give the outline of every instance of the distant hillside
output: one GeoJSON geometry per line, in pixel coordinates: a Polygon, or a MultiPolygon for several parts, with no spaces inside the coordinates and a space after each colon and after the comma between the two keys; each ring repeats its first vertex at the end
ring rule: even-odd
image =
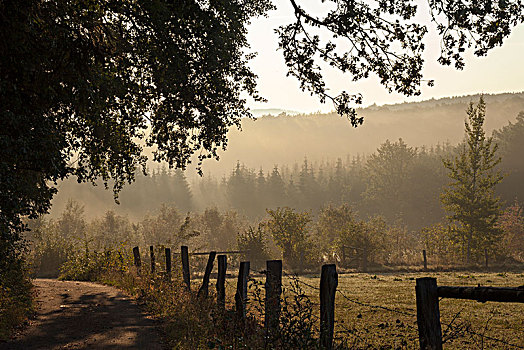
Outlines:
{"type": "MultiPolygon", "coordinates": [[[[220,162],[206,161],[204,167],[205,171],[218,175],[230,172],[238,160],[250,167],[257,169],[261,167],[268,169],[277,164],[291,164],[302,161],[306,157],[313,161],[318,161],[351,155],[372,153],[382,143],[387,139],[394,140],[401,138],[411,146],[431,145],[448,142],[452,144],[458,143],[463,138],[465,111],[470,101],[478,102],[479,95],[472,95],[429,100],[420,102],[368,107],[357,112],[365,118],[364,125],[353,128],[347,120],[335,114],[286,115],[261,117],[255,121],[246,119],[242,123],[242,133],[235,129],[230,131],[228,150],[220,153],[220,162]]],[[[515,119],[519,111],[524,111],[524,93],[506,93],[485,96],[487,107],[486,128],[489,133],[515,119]]]]}
{"type": "Polygon", "coordinates": [[[284,114],[291,115],[295,115],[299,114],[298,112],[294,111],[279,109],[273,108],[270,108],[266,109],[255,109],[251,110],[252,113],[254,117],[259,117],[272,115],[273,116],[277,116],[284,113],[284,114]]]}
{"type": "MultiPolygon", "coordinates": [[[[204,178],[197,177],[193,167],[189,166],[186,176],[193,187],[199,187],[202,182],[211,178],[221,181],[222,176],[231,173],[238,161],[257,171],[263,167],[265,174],[276,165],[287,165],[291,170],[295,164],[302,165],[305,156],[312,163],[341,158],[348,164],[348,157],[364,154],[372,154],[386,139],[395,140],[401,138],[410,146],[434,145],[445,143],[456,144],[463,139],[465,111],[470,101],[477,102],[479,95],[474,95],[419,102],[380,106],[371,106],[358,111],[365,119],[364,125],[354,129],[347,120],[334,114],[291,115],[275,109],[278,113],[262,117],[257,120],[243,120],[241,132],[235,129],[230,131],[228,150],[220,153],[220,161],[206,160],[204,164],[204,178]]],[[[111,190],[105,191],[102,185],[94,188],[89,184],[77,184],[73,178],[59,184],[59,191],[53,201],[52,215],[56,215],[62,211],[68,198],[74,198],[86,204],[86,214],[90,217],[99,216],[109,209],[139,217],[139,214],[126,211],[124,207],[140,206],[146,200],[135,198],[138,194],[133,184],[125,186],[121,196],[122,206],[115,205],[111,190]]],[[[489,133],[494,129],[498,129],[516,119],[517,113],[524,110],[524,93],[511,94],[486,95],[487,108],[486,127],[489,133]]],[[[204,192],[194,198],[202,207],[211,200],[211,194],[204,192]]],[[[147,196],[157,200],[154,185],[147,196]]],[[[152,205],[148,210],[152,211],[158,209],[152,205]]],[[[195,194],[201,190],[194,189],[195,194]]]]}

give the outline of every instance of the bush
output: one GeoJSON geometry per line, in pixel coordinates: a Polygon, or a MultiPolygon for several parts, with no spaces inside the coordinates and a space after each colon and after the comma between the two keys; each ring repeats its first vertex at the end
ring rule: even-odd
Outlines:
{"type": "Polygon", "coordinates": [[[130,265],[131,257],[128,248],[123,247],[120,249],[108,249],[101,252],[78,252],[70,256],[68,260],[64,263],[60,269],[60,279],[65,280],[94,281],[100,281],[109,272],[116,272],[120,273],[127,272],[130,265]]]}
{"type": "Polygon", "coordinates": [[[261,269],[265,267],[265,262],[270,259],[267,243],[263,228],[260,224],[257,229],[251,226],[243,233],[239,234],[237,239],[239,251],[247,251],[241,256],[244,261],[250,261],[251,267],[255,270],[261,269]]]}
{"type": "Polygon", "coordinates": [[[298,213],[289,207],[285,207],[274,210],[267,210],[270,217],[263,225],[271,234],[277,246],[281,248],[284,262],[287,265],[293,270],[300,270],[305,267],[310,267],[317,266],[319,261],[319,255],[314,243],[309,232],[309,225],[312,220],[309,212],[298,213]]]}
{"type": "Polygon", "coordinates": [[[32,286],[27,267],[25,263],[22,259],[19,251],[14,252],[4,249],[0,245],[0,254],[2,257],[0,260],[0,341],[5,341],[10,337],[15,328],[31,315],[33,312],[32,286]]]}

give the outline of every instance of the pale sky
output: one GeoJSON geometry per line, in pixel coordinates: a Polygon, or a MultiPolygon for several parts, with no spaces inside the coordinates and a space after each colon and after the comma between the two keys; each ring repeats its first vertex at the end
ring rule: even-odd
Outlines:
{"type": "MultiPolygon", "coordinates": [[[[430,31],[425,37],[426,44],[424,78],[435,80],[435,87],[422,86],[422,95],[416,97],[408,97],[395,93],[389,94],[379,83],[378,79],[374,77],[354,83],[350,76],[331,69],[324,70],[325,78],[332,95],[337,95],[344,90],[351,92],[361,92],[364,96],[363,107],[375,103],[379,105],[424,100],[435,98],[482,93],[524,92],[524,23],[513,29],[512,34],[505,41],[503,45],[492,50],[484,57],[477,57],[469,50],[465,56],[466,65],[463,71],[458,71],[453,66],[443,67],[436,62],[439,55],[439,40],[433,26],[429,26],[430,31]]],[[[277,51],[278,39],[274,31],[279,25],[291,23],[294,18],[289,0],[273,0],[279,9],[269,12],[269,17],[255,20],[250,27],[248,38],[252,51],[258,52],[258,56],[250,62],[251,67],[258,76],[258,87],[261,95],[267,99],[267,103],[248,102],[251,108],[278,108],[303,112],[330,111],[334,109],[332,103],[321,104],[316,96],[312,96],[307,92],[300,91],[298,81],[292,77],[286,77],[287,71],[281,51],[277,51]]],[[[320,10],[320,0],[301,0],[301,4],[313,12],[320,10]]],[[[422,10],[419,17],[427,21],[427,10],[422,10]]],[[[420,2],[426,9],[426,2],[420,2]]]]}

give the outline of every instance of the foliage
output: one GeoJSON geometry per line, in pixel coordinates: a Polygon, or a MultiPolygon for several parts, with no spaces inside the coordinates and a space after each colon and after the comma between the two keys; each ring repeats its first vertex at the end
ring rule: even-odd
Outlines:
{"type": "Polygon", "coordinates": [[[250,261],[251,267],[252,269],[257,270],[265,268],[266,261],[270,259],[270,256],[264,229],[260,223],[256,229],[252,226],[249,226],[247,230],[237,236],[238,250],[247,252],[242,254],[243,261],[250,261]]]}
{"type": "Polygon", "coordinates": [[[108,249],[102,252],[76,251],[71,254],[66,262],[61,266],[59,278],[63,280],[96,281],[100,281],[103,276],[109,273],[124,273],[128,271],[131,264],[132,258],[129,247],[123,245],[117,249],[108,249]]]}
{"type": "Polygon", "coordinates": [[[292,279],[289,289],[283,291],[282,306],[280,321],[280,345],[282,349],[315,349],[319,347],[318,340],[314,337],[318,332],[316,328],[317,323],[317,319],[313,313],[313,304],[310,298],[300,285],[298,279],[292,279]]]}
{"type": "Polygon", "coordinates": [[[100,177],[106,185],[112,178],[115,195],[125,183],[133,180],[138,167],[145,168],[146,156],[142,153],[144,145],[155,146],[153,160],[167,162],[170,167],[184,168],[197,150],[199,163],[206,158],[217,157],[217,149],[226,145],[226,133],[231,126],[238,125],[241,118],[251,116],[240,93],[244,91],[256,100],[261,100],[256,91],[255,76],[246,65],[253,55],[247,52],[247,26],[252,18],[263,14],[273,6],[266,0],[255,0],[202,3],[190,1],[181,6],[168,1],[135,2],[110,0],[95,2],[57,0],[53,1],[4,1],[0,2],[0,50],[3,54],[0,59],[1,146],[3,150],[0,164],[0,240],[7,242],[16,242],[23,227],[20,216],[36,217],[49,209],[51,197],[57,192],[54,183],[73,174],[80,181],[93,181],[100,177]]]}
{"type": "Polygon", "coordinates": [[[338,207],[333,205],[329,205],[321,210],[316,225],[316,234],[323,253],[327,255],[327,260],[330,261],[336,260],[336,255],[338,254],[340,260],[340,236],[344,229],[353,224],[356,219],[356,215],[353,211],[350,206],[346,204],[343,204],[338,207]]]}
{"type": "Polygon", "coordinates": [[[365,180],[367,184],[364,194],[365,198],[371,202],[377,209],[387,217],[392,220],[396,219],[393,213],[402,215],[406,210],[406,204],[401,200],[406,197],[403,192],[407,191],[409,187],[408,176],[413,162],[417,153],[416,149],[409,147],[401,138],[397,142],[391,143],[388,139],[379,147],[376,153],[372,154],[367,160],[364,172],[365,180]]]}
{"type": "MultiPolygon", "coordinates": [[[[301,84],[301,88],[319,96],[321,100],[331,99],[334,103],[338,113],[347,116],[354,127],[363,123],[363,118],[357,116],[353,105],[362,103],[362,96],[357,93],[352,94],[344,91],[338,96],[329,95],[318,61],[325,61],[328,65],[351,75],[353,81],[364,79],[374,73],[389,92],[395,91],[407,96],[420,95],[420,86],[423,81],[423,68],[424,36],[428,30],[426,24],[422,23],[418,14],[422,10],[411,1],[353,1],[333,0],[325,1],[323,16],[314,16],[306,10],[296,0],[290,0],[295,14],[294,22],[278,28],[279,47],[283,52],[289,75],[296,77],[301,84]]],[[[484,57],[490,49],[502,45],[503,40],[511,34],[511,29],[523,21],[524,8],[520,1],[511,1],[479,3],[475,2],[458,2],[443,0],[428,0],[432,23],[436,24],[441,40],[441,52],[437,62],[443,65],[454,64],[457,69],[464,68],[464,51],[473,46],[475,55],[484,57]]],[[[433,80],[429,80],[428,85],[433,86],[433,80]]]]}
{"type": "Polygon", "coordinates": [[[499,222],[499,226],[503,232],[502,247],[501,253],[521,262],[524,262],[524,219],[522,206],[516,201],[504,211],[500,217],[499,222]]]}
{"type": "Polygon", "coordinates": [[[192,220],[188,213],[184,220],[177,208],[163,204],[156,215],[146,215],[140,223],[140,230],[143,236],[142,240],[146,244],[151,244],[155,245],[162,244],[168,244],[179,245],[182,243],[186,243],[191,238],[199,236],[200,233],[192,229],[191,224],[192,220]]]}
{"type": "Polygon", "coordinates": [[[31,254],[29,259],[31,262],[34,275],[38,277],[58,277],[60,266],[67,261],[69,256],[75,247],[73,239],[66,237],[59,231],[58,226],[54,221],[43,222],[43,219],[37,219],[34,221],[41,221],[41,223],[32,222],[28,225],[31,229],[31,234],[28,240],[32,243],[31,248],[31,254]]]}
{"type": "Polygon", "coordinates": [[[500,154],[502,158],[501,167],[506,175],[504,181],[497,189],[501,196],[507,203],[511,203],[516,198],[524,198],[524,188],[522,180],[524,176],[524,160],[522,156],[522,151],[524,148],[524,111],[518,114],[514,123],[510,122],[499,130],[493,131],[493,136],[496,142],[500,147],[500,154]]]}
{"type": "Polygon", "coordinates": [[[311,218],[309,212],[298,213],[288,207],[272,210],[268,209],[267,212],[270,218],[265,221],[264,225],[267,230],[272,236],[276,244],[282,251],[283,259],[284,263],[288,264],[292,269],[297,270],[316,262],[316,256],[313,242],[308,231],[308,226],[311,222],[311,218]]]}
{"type": "Polygon", "coordinates": [[[11,251],[9,255],[5,256],[0,259],[0,343],[9,339],[16,327],[27,319],[32,314],[34,310],[32,285],[30,280],[28,268],[19,255],[22,251],[11,251]]]}
{"type": "Polygon", "coordinates": [[[101,250],[113,248],[123,242],[136,242],[138,235],[136,231],[137,227],[132,225],[126,216],[117,215],[114,211],[108,210],[101,218],[95,219],[90,222],[88,228],[88,233],[86,239],[81,240],[84,245],[84,250],[87,251],[90,249],[97,250],[101,250]]]}
{"type": "Polygon", "coordinates": [[[381,249],[385,249],[384,242],[385,228],[386,226],[384,221],[377,217],[376,219],[368,222],[355,220],[346,224],[339,233],[338,244],[342,249],[343,245],[348,251],[356,249],[359,262],[362,266],[365,262],[363,261],[377,261],[377,257],[381,249]]]}
{"type": "Polygon", "coordinates": [[[460,260],[461,254],[460,247],[456,242],[450,226],[443,223],[437,223],[437,224],[423,228],[421,231],[421,236],[424,248],[433,263],[437,265],[448,264],[452,264],[460,260]]]}
{"type": "Polygon", "coordinates": [[[59,273],[59,268],[69,257],[72,252],[78,249],[88,251],[90,243],[94,240],[89,235],[84,212],[84,207],[76,201],[69,199],[64,210],[56,220],[47,220],[42,217],[28,221],[28,226],[31,231],[26,235],[28,242],[32,243],[30,260],[33,266],[34,274],[39,277],[57,277],[59,273]]]}
{"type": "Polygon", "coordinates": [[[486,137],[483,127],[485,116],[485,104],[482,96],[475,108],[471,102],[467,112],[467,119],[465,123],[466,138],[455,157],[451,159],[444,159],[443,164],[449,171],[448,176],[452,181],[441,197],[442,203],[449,214],[448,218],[455,234],[455,239],[461,248],[463,257],[468,264],[474,258],[478,258],[484,254],[484,248],[492,252],[497,249],[498,240],[501,235],[501,229],[496,225],[500,212],[500,201],[494,194],[494,187],[502,181],[503,177],[500,172],[495,169],[502,159],[496,155],[498,147],[491,137],[486,137]]]}

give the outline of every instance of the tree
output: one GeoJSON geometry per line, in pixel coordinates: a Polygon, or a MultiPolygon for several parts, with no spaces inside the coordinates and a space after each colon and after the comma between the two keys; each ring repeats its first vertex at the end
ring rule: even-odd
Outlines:
{"type": "Polygon", "coordinates": [[[524,160],[522,156],[522,151],[524,148],[524,110],[518,114],[514,123],[510,122],[499,130],[493,131],[493,136],[495,140],[500,147],[500,153],[502,158],[501,167],[507,175],[498,189],[498,193],[500,193],[503,200],[509,203],[514,200],[515,197],[520,198],[524,198],[524,184],[522,180],[524,177],[524,160]]]}
{"type": "Polygon", "coordinates": [[[499,226],[503,230],[504,236],[502,241],[503,249],[504,249],[503,254],[521,262],[524,261],[524,219],[522,206],[521,206],[516,199],[513,204],[505,210],[501,216],[499,226]]]}
{"type": "MultiPolygon", "coordinates": [[[[321,101],[332,100],[339,114],[347,116],[354,127],[362,123],[364,118],[358,117],[352,105],[362,103],[362,96],[358,93],[343,92],[336,96],[329,95],[318,60],[323,60],[330,66],[351,74],[353,82],[364,79],[375,73],[388,91],[394,91],[408,96],[420,94],[420,85],[424,82],[431,86],[434,80],[425,81],[422,72],[424,60],[422,56],[425,48],[423,40],[428,30],[426,24],[418,22],[422,16],[417,16],[422,10],[412,1],[382,0],[326,0],[322,18],[312,15],[294,0],[290,0],[294,10],[295,22],[278,28],[279,46],[283,52],[289,75],[296,77],[300,82],[302,90],[307,90],[320,97],[321,101]]],[[[474,1],[428,0],[431,21],[437,25],[438,32],[441,37],[439,63],[443,65],[454,65],[458,70],[464,67],[463,55],[467,48],[473,47],[475,56],[485,56],[490,49],[502,45],[504,39],[510,35],[512,27],[524,21],[524,6],[520,0],[478,2],[474,1]]]]}
{"type": "Polygon", "coordinates": [[[277,246],[282,249],[283,259],[292,269],[299,269],[306,263],[315,259],[312,242],[309,235],[308,226],[311,222],[311,218],[308,212],[297,213],[291,208],[285,207],[274,210],[266,210],[270,217],[265,223],[265,227],[272,236],[277,246]]]}
{"type": "Polygon", "coordinates": [[[259,224],[256,230],[253,226],[249,226],[243,233],[239,232],[237,238],[238,249],[243,252],[241,256],[242,260],[251,262],[251,267],[256,270],[265,268],[265,262],[270,259],[269,250],[267,244],[267,240],[263,229],[263,225],[259,224]]]}
{"type": "MultiPolygon", "coordinates": [[[[273,6],[269,0],[196,1],[56,0],[4,1],[0,2],[0,141],[0,247],[4,253],[13,249],[23,228],[21,216],[36,217],[49,209],[51,197],[57,192],[54,183],[73,174],[80,181],[113,180],[115,195],[126,182],[133,181],[137,168],[145,166],[144,144],[155,147],[153,160],[166,162],[172,167],[185,168],[193,154],[198,153],[198,162],[217,156],[217,149],[227,146],[226,132],[244,117],[251,117],[242,92],[260,101],[256,88],[256,77],[246,63],[254,54],[248,52],[247,27],[251,18],[265,14],[273,6]]],[[[297,21],[279,28],[280,44],[290,74],[298,78],[302,87],[319,96],[322,101],[332,99],[339,113],[348,117],[355,126],[362,123],[351,104],[361,102],[361,95],[344,92],[337,96],[329,96],[317,62],[319,58],[358,80],[376,73],[387,89],[409,95],[418,95],[422,77],[425,24],[416,23],[417,6],[408,1],[379,0],[363,1],[328,0],[331,6],[323,18],[313,16],[291,0],[297,21]],[[335,40],[324,43],[314,32],[318,28],[349,44],[348,52],[338,52],[335,40]]],[[[442,37],[440,62],[462,68],[465,48],[473,46],[477,55],[485,55],[489,49],[501,44],[514,26],[522,22],[523,7],[519,0],[480,3],[443,0],[429,0],[432,17],[442,37]]]]}
{"type": "Polygon", "coordinates": [[[498,147],[491,137],[486,137],[483,127],[485,116],[485,104],[482,96],[476,108],[471,102],[467,111],[467,119],[465,123],[465,141],[459,148],[456,157],[449,159],[443,159],[443,164],[449,170],[448,175],[452,182],[447,187],[441,197],[444,207],[449,213],[448,217],[463,255],[467,263],[471,262],[472,257],[481,257],[486,249],[493,251],[502,232],[497,223],[500,213],[500,205],[499,200],[494,194],[494,187],[503,180],[502,174],[495,169],[502,159],[496,155],[498,147]]]}
{"type": "Polygon", "coordinates": [[[199,150],[199,162],[206,158],[215,157],[217,149],[226,145],[226,132],[232,125],[239,125],[241,118],[251,116],[240,93],[244,91],[256,100],[261,100],[256,91],[255,77],[246,64],[251,55],[247,50],[247,26],[251,18],[262,14],[272,7],[270,0],[244,0],[203,3],[195,1],[123,1],[111,0],[89,1],[41,0],[23,1],[8,0],[0,2],[0,128],[0,142],[2,149],[0,156],[0,255],[13,249],[23,228],[21,216],[34,218],[48,210],[51,198],[57,191],[54,183],[73,174],[80,181],[92,181],[101,177],[107,185],[112,178],[116,194],[126,182],[133,181],[137,167],[145,167],[146,158],[142,152],[144,145],[155,146],[153,160],[165,161],[172,167],[184,168],[194,153],[199,150]]]}
{"type": "Polygon", "coordinates": [[[338,239],[342,231],[347,227],[355,223],[356,219],[356,214],[348,204],[343,204],[339,206],[329,205],[321,209],[318,218],[316,225],[316,232],[322,253],[327,255],[328,260],[334,260],[336,253],[340,251],[340,243],[338,239]]]}
{"type": "Polygon", "coordinates": [[[408,178],[411,166],[417,154],[417,150],[408,146],[401,138],[398,141],[393,143],[388,140],[379,147],[376,153],[372,154],[367,161],[364,172],[365,178],[367,183],[366,190],[363,195],[379,212],[391,221],[404,214],[406,207],[405,196],[401,196],[408,189],[408,178]]]}

